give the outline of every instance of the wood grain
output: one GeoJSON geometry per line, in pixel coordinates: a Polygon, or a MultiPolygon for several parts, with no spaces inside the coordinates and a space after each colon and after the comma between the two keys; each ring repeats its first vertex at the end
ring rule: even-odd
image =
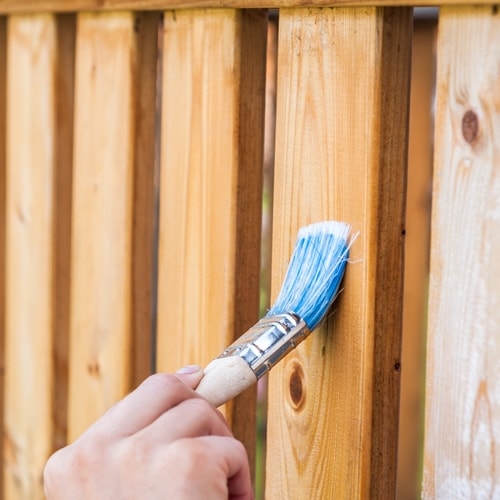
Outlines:
{"type": "MultiPolygon", "coordinates": [[[[258,318],[259,272],[265,65],[266,16],[264,12],[227,10],[205,11],[165,12],[162,107],[162,141],[158,310],[158,369],[172,371],[187,363],[207,364],[237,337],[246,331],[258,318]]],[[[236,435],[244,441],[253,463],[255,432],[255,387],[226,409],[236,435]]]]}
{"type": "Polygon", "coordinates": [[[54,227],[54,180],[56,156],[55,136],[56,68],[57,57],[56,20],[50,15],[9,17],[8,26],[7,126],[6,249],[6,346],[4,456],[4,497],[11,499],[24,498],[43,499],[42,480],[43,466],[52,448],[53,425],[52,418],[52,384],[53,366],[52,349],[53,327],[53,257],[52,238],[54,227]]]}
{"type": "Polygon", "coordinates": [[[337,313],[272,371],[270,378],[266,498],[393,498],[395,493],[402,288],[402,244],[411,26],[411,10],[366,8],[360,9],[293,9],[280,11],[278,71],[278,88],[273,257],[273,289],[275,295],[280,287],[298,228],[304,224],[325,219],[345,220],[361,233],[352,250],[352,263],[348,266],[344,290],[335,306],[337,313]]]}
{"type": "Polygon", "coordinates": [[[436,141],[434,170],[429,327],[427,362],[425,458],[423,498],[497,498],[500,494],[500,436],[498,432],[500,417],[500,336],[500,260],[500,172],[498,165],[500,154],[498,135],[500,128],[500,21],[496,8],[483,7],[453,8],[441,9],[438,46],[436,141]]]}
{"type": "MultiPolygon", "coordinates": [[[[138,94],[140,45],[137,39],[141,37],[137,18],[131,13],[111,14],[82,14],[78,15],[75,105],[75,126],[72,234],[70,348],[69,440],[73,439],[112,404],[129,390],[134,377],[134,363],[131,356],[134,309],[132,298],[142,291],[132,290],[132,275],[137,286],[138,275],[134,274],[132,260],[135,250],[132,237],[139,235],[133,228],[133,219],[134,181],[135,163],[140,158],[151,161],[152,153],[138,153],[138,145],[153,148],[153,140],[142,142],[136,128],[140,123],[148,127],[150,118],[138,117],[136,105],[143,102],[138,94]]],[[[144,168],[150,173],[153,167],[147,164],[144,168]]],[[[149,339],[150,331],[144,333],[149,339]]]]}

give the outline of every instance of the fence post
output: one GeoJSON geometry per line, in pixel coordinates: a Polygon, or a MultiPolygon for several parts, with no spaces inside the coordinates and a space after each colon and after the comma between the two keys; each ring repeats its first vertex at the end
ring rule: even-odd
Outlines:
{"type": "MultiPolygon", "coordinates": [[[[265,74],[267,15],[261,11],[222,9],[165,12],[162,107],[162,139],[158,313],[158,370],[175,370],[183,363],[206,364],[258,319],[258,311],[265,74]]],[[[245,442],[251,463],[255,453],[255,388],[252,388],[226,408],[235,435],[245,442]]]]}
{"type": "Polygon", "coordinates": [[[497,5],[479,7],[443,7],[440,12],[438,50],[436,138],[435,142],[429,323],[427,365],[425,451],[423,497],[428,498],[497,498],[500,494],[500,436],[497,428],[500,417],[500,336],[500,168],[500,79],[500,18],[497,5]]]}
{"type": "Polygon", "coordinates": [[[400,364],[403,223],[411,37],[411,8],[339,8],[280,10],[278,66],[276,154],[273,259],[273,289],[275,294],[280,286],[298,227],[313,221],[332,218],[348,221],[360,235],[352,249],[352,262],[347,271],[345,287],[336,304],[337,313],[272,372],[270,378],[267,477],[267,498],[394,498],[395,490],[400,364]]]}

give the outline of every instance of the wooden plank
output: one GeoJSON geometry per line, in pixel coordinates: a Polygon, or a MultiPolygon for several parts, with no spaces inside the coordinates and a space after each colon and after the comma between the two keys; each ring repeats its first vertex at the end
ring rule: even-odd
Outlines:
{"type": "Polygon", "coordinates": [[[427,366],[425,452],[423,496],[427,498],[497,498],[500,494],[500,435],[497,428],[500,417],[500,379],[499,375],[500,341],[500,260],[500,172],[498,165],[500,150],[498,135],[500,128],[500,21],[496,8],[485,7],[451,8],[441,9],[438,48],[436,140],[432,229],[431,270],[427,366]]]}
{"type": "MultiPolygon", "coordinates": [[[[4,430],[4,400],[5,346],[5,276],[6,270],[5,266],[6,240],[6,175],[6,87],[7,61],[7,25],[5,17],[0,17],[0,428],[4,430]]],[[[0,492],[3,492],[3,472],[0,476],[0,492]]],[[[2,453],[1,463],[2,473],[4,466],[4,458],[2,453]]]]}
{"type": "MultiPolygon", "coordinates": [[[[258,319],[259,272],[265,65],[266,16],[264,12],[226,10],[166,12],[164,22],[162,157],[160,208],[160,232],[158,310],[158,369],[171,371],[186,363],[206,364],[258,319]]],[[[253,463],[255,432],[255,387],[251,389],[226,409],[235,434],[244,441],[253,463]]]]}
{"type": "MultiPolygon", "coordinates": [[[[133,230],[134,162],[150,160],[153,155],[136,151],[140,144],[147,146],[135,127],[145,123],[149,132],[149,118],[138,118],[136,104],[144,101],[138,90],[140,74],[139,66],[141,30],[138,19],[131,13],[83,14],[78,15],[75,106],[75,144],[73,190],[70,344],[69,439],[73,439],[114,402],[128,391],[134,378],[136,362],[131,359],[132,335],[132,318],[141,312],[134,309],[132,299],[138,292],[131,289],[133,275],[136,285],[138,276],[132,262],[132,257],[137,249],[131,240],[140,233],[133,230]]],[[[151,173],[152,167],[145,165],[146,170],[151,173]]],[[[135,222],[139,221],[142,214],[136,216],[135,222]]],[[[147,147],[152,147],[152,139],[147,147]]]]}
{"type": "Polygon", "coordinates": [[[426,316],[428,293],[432,168],[433,101],[435,86],[435,42],[437,27],[437,19],[416,19],[414,24],[410,105],[408,168],[406,219],[404,296],[400,420],[398,458],[397,498],[401,500],[416,500],[420,498],[423,445],[423,423],[424,409],[426,316]]]}
{"type": "Polygon", "coordinates": [[[9,499],[24,498],[43,499],[42,482],[43,466],[52,448],[53,423],[52,418],[52,386],[53,282],[52,278],[53,260],[52,238],[54,227],[53,211],[55,158],[56,44],[56,21],[52,15],[11,17],[8,24],[7,131],[7,159],[6,214],[7,218],[6,277],[6,339],[4,475],[4,497],[9,499]]]}
{"type": "MultiPolygon", "coordinates": [[[[203,8],[260,8],[321,7],[344,6],[358,7],[365,6],[433,6],[438,7],[442,5],[469,5],[471,0],[421,0],[417,3],[413,0],[0,0],[0,14],[19,13],[52,12],[97,11],[112,11],[123,10],[134,11],[203,8]]],[[[482,0],[480,4],[495,5],[497,0],[482,0]]]]}
{"type": "Polygon", "coordinates": [[[411,9],[358,9],[293,9],[280,11],[278,75],[278,90],[273,258],[273,289],[275,295],[281,285],[298,227],[314,221],[333,218],[348,221],[360,235],[352,249],[352,263],[347,270],[345,289],[336,304],[337,313],[272,371],[270,375],[266,498],[393,498],[395,494],[401,332],[403,220],[411,25],[411,9]]]}

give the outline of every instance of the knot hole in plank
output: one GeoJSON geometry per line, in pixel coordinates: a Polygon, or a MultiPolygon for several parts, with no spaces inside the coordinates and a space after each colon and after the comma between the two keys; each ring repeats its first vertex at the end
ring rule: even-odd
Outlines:
{"type": "Polygon", "coordinates": [[[479,120],[477,114],[471,110],[467,110],[463,116],[462,121],[462,133],[465,140],[470,144],[475,140],[478,134],[479,126],[479,120]]]}
{"type": "Polygon", "coordinates": [[[289,389],[289,398],[291,406],[295,411],[299,411],[304,406],[306,398],[306,388],[304,371],[302,365],[297,360],[293,360],[290,365],[289,376],[287,377],[289,389]]]}

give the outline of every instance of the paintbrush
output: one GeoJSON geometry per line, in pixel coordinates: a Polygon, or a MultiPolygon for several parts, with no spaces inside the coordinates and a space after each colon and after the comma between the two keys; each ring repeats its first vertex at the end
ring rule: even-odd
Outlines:
{"type": "Polygon", "coordinates": [[[337,295],[347,262],[350,244],[350,226],[344,222],[328,221],[314,224],[300,228],[295,246],[281,289],[275,301],[267,314],[216,358],[208,364],[204,371],[204,377],[199,384],[196,391],[217,407],[233,398],[252,385],[301,342],[323,321],[337,295]]]}

